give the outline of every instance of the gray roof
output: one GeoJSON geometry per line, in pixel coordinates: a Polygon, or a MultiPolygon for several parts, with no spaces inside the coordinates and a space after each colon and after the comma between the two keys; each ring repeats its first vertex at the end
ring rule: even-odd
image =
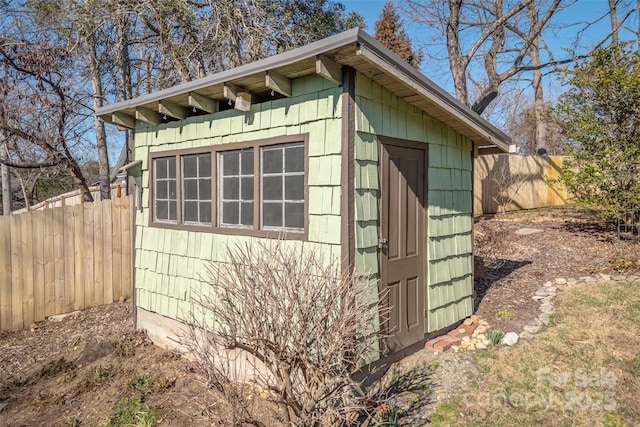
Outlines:
{"type": "Polygon", "coordinates": [[[290,79],[316,74],[316,57],[321,54],[339,65],[348,65],[377,82],[409,103],[442,121],[473,141],[479,147],[493,146],[503,151],[509,151],[510,137],[471,110],[361,29],[353,29],[296,49],[261,60],[208,76],[140,97],[104,106],[96,110],[96,115],[108,122],[123,122],[115,119],[114,112],[132,123],[137,109],[159,111],[159,103],[163,101],[183,107],[189,107],[189,94],[193,92],[215,100],[225,100],[223,88],[225,84],[231,84],[255,93],[264,93],[271,90],[265,84],[265,73],[273,72],[290,79]]]}

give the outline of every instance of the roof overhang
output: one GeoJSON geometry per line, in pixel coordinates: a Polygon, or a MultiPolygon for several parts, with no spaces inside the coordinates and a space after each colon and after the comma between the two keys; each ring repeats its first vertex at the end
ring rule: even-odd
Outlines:
{"type": "Polygon", "coordinates": [[[487,148],[509,153],[511,138],[464,105],[361,29],[353,29],[290,51],[140,97],[105,106],[96,110],[96,115],[107,122],[131,128],[139,121],[157,124],[172,120],[181,120],[189,116],[217,112],[221,103],[236,101],[236,108],[245,109],[252,98],[267,98],[276,92],[281,96],[290,96],[291,80],[316,73],[339,84],[341,84],[341,66],[350,66],[378,83],[417,108],[442,121],[473,141],[480,154],[487,148]]]}

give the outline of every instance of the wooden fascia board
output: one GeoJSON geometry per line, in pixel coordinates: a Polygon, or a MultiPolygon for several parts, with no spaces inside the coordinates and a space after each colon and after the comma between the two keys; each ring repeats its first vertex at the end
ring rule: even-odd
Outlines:
{"type": "Polygon", "coordinates": [[[461,118],[472,133],[481,135],[483,145],[496,145],[504,152],[509,152],[509,144],[505,142],[487,130],[486,126],[480,126],[476,121],[483,122],[477,118],[473,121],[471,115],[476,113],[464,110],[466,107],[455,105],[457,101],[448,99],[447,96],[443,96],[431,91],[421,83],[402,70],[394,63],[388,60],[371,48],[363,43],[359,43],[356,50],[356,54],[375,67],[402,82],[417,93],[423,96],[433,103],[441,110],[450,115],[461,118]]]}

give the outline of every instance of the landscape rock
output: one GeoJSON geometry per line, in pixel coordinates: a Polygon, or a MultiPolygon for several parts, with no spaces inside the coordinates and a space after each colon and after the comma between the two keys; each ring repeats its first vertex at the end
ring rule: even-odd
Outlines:
{"type": "Polygon", "coordinates": [[[539,317],[538,319],[545,325],[549,325],[548,324],[550,320],[550,313],[542,313],[539,317]]]}
{"type": "Polygon", "coordinates": [[[538,333],[541,329],[541,325],[537,324],[531,324],[524,326],[523,330],[529,333],[532,334],[538,333]]]}
{"type": "Polygon", "coordinates": [[[47,317],[47,320],[53,322],[60,322],[69,317],[70,318],[74,318],[82,312],[79,310],[78,310],[71,312],[62,314],[54,315],[47,317]]]}
{"type": "Polygon", "coordinates": [[[541,233],[545,230],[534,228],[530,228],[524,227],[526,228],[521,228],[517,230],[516,230],[515,234],[521,236],[531,235],[534,234],[541,233]]]}
{"type": "Polygon", "coordinates": [[[504,336],[501,342],[503,345],[512,346],[516,344],[518,342],[519,336],[517,333],[513,332],[509,332],[504,335],[504,336]]]}

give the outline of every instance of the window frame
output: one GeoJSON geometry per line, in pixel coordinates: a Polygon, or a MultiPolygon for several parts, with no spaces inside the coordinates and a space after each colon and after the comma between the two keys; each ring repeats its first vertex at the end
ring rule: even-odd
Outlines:
{"type": "Polygon", "coordinates": [[[223,144],[203,147],[150,152],[148,156],[149,174],[149,226],[160,228],[179,230],[208,232],[229,235],[237,235],[298,240],[308,240],[309,216],[308,178],[309,174],[308,133],[223,144]],[[304,228],[300,230],[283,228],[279,229],[262,229],[262,197],[261,193],[262,183],[262,148],[271,146],[292,144],[295,143],[302,144],[304,151],[304,219],[304,228]],[[239,150],[253,148],[254,174],[254,196],[253,200],[254,218],[252,227],[239,227],[231,225],[220,226],[219,202],[218,197],[220,173],[218,169],[219,165],[219,153],[239,150]],[[182,170],[183,156],[206,154],[211,154],[212,171],[211,200],[211,224],[205,224],[185,223],[183,219],[183,206],[184,202],[182,192],[184,183],[182,170]],[[155,214],[155,168],[154,159],[172,157],[176,158],[176,219],[174,223],[158,221],[154,220],[155,214]]]}
{"type": "MultiPolygon", "coordinates": [[[[213,171],[213,165],[211,164],[210,176],[206,177],[200,175],[200,161],[199,157],[208,155],[210,163],[214,161],[210,152],[200,152],[202,153],[190,154],[184,154],[176,158],[176,161],[181,161],[181,172],[184,168],[185,159],[191,157],[196,158],[197,168],[196,175],[191,177],[181,176],[180,184],[182,189],[182,197],[180,201],[181,205],[183,221],[183,225],[209,226],[214,220],[212,216],[211,205],[209,213],[211,217],[210,222],[203,222],[199,219],[201,215],[200,206],[203,202],[200,198],[200,189],[201,181],[209,179],[209,185],[212,186],[214,182],[211,172],[213,171]],[[195,202],[197,206],[197,211],[198,221],[188,221],[184,214],[187,202],[195,202]],[[196,199],[187,199],[186,190],[186,180],[195,181],[196,189],[196,199]]],[[[210,187],[209,199],[203,201],[209,201],[210,205],[213,201],[211,198],[213,192],[210,187]]],[[[178,178],[176,175],[176,181],[178,178]]]]}
{"type": "Polygon", "coordinates": [[[155,195],[152,200],[153,214],[152,220],[157,223],[175,225],[179,223],[178,213],[179,209],[178,206],[180,199],[180,193],[178,189],[179,180],[178,177],[178,167],[176,157],[169,155],[167,156],[159,156],[152,159],[150,164],[153,165],[152,187],[150,187],[152,194],[157,191],[158,180],[156,177],[156,162],[167,160],[167,177],[159,178],[161,180],[167,185],[167,197],[159,200],[168,203],[167,219],[157,219],[155,210],[156,206],[156,200],[155,195]],[[172,180],[168,168],[169,164],[168,160],[172,158],[173,157],[175,170],[175,176],[172,180]],[[170,181],[175,181],[175,199],[170,198],[170,181]],[[175,220],[171,220],[171,205],[172,201],[175,206],[175,220]]]}

